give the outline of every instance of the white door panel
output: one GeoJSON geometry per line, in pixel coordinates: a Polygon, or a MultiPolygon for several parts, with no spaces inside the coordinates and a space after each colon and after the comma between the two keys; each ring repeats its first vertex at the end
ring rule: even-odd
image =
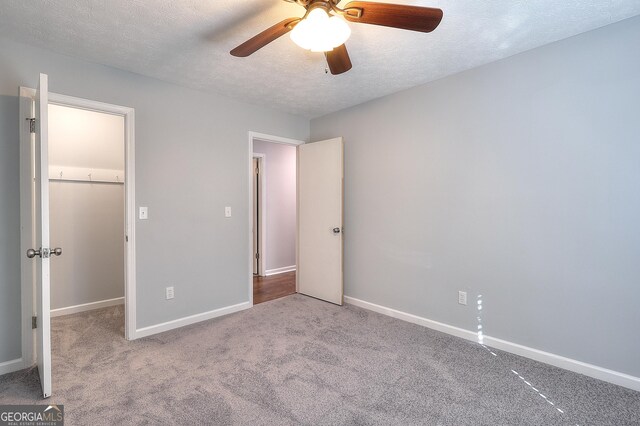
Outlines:
{"type": "Polygon", "coordinates": [[[311,143],[298,146],[298,249],[297,270],[298,292],[310,296],[340,305],[343,304],[343,145],[342,137],[329,140],[311,143]]]}
{"type": "Polygon", "coordinates": [[[253,216],[253,275],[259,275],[259,263],[258,259],[259,249],[259,234],[260,230],[258,228],[259,223],[258,219],[259,215],[258,184],[258,159],[253,157],[253,185],[252,183],[253,191],[253,202],[252,206],[253,216]]]}
{"type": "Polygon", "coordinates": [[[50,266],[49,249],[50,245],[49,236],[49,209],[48,132],[48,76],[41,73],[35,100],[35,170],[34,188],[35,192],[35,242],[40,251],[40,255],[32,258],[36,263],[36,271],[35,284],[37,321],[36,338],[37,354],[36,359],[44,398],[51,396],[52,391],[51,374],[50,310],[50,266]]]}

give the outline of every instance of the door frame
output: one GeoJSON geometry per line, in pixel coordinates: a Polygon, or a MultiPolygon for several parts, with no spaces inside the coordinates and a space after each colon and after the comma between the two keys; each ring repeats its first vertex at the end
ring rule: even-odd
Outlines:
{"type": "MultiPolygon", "coordinates": [[[[248,210],[251,214],[248,214],[248,238],[249,240],[247,260],[248,258],[248,294],[250,306],[253,306],[253,236],[253,216],[252,212],[253,206],[252,186],[253,172],[253,159],[255,155],[253,151],[253,146],[254,140],[258,140],[266,142],[273,143],[296,146],[307,143],[306,141],[276,136],[257,132],[248,131],[248,150],[247,163],[248,177],[247,182],[248,210]]],[[[263,208],[262,215],[264,219],[263,226],[264,236],[266,225],[266,208],[263,208]]],[[[263,257],[261,266],[266,272],[266,256],[263,257]]],[[[263,183],[263,187],[266,187],[266,176],[264,173],[262,179],[263,183]]],[[[263,238],[261,245],[266,243],[266,239],[263,238]]],[[[266,206],[265,202],[262,206],[266,206]]]]}
{"type": "MultiPolygon", "coordinates": [[[[125,180],[125,275],[125,339],[132,340],[136,338],[136,297],[135,202],[135,112],[133,108],[116,105],[49,92],[49,103],[74,108],[121,116],[124,118],[125,180]]],[[[33,242],[27,240],[25,233],[21,231],[21,277],[22,329],[22,359],[25,368],[32,366],[34,362],[35,334],[31,327],[31,318],[34,314],[35,304],[34,300],[35,294],[32,270],[34,262],[28,261],[24,254],[33,242]]],[[[21,165],[25,155],[29,154],[33,136],[29,131],[28,118],[33,117],[36,90],[32,88],[20,87],[20,147],[21,165]]],[[[30,170],[20,170],[21,198],[21,227],[31,226],[33,201],[23,200],[24,196],[30,189],[31,181],[30,170]]]]}
{"type": "MultiPolygon", "coordinates": [[[[259,168],[258,179],[258,238],[259,252],[260,256],[258,260],[258,273],[257,275],[262,277],[266,276],[266,260],[267,256],[266,249],[266,225],[267,221],[266,212],[266,154],[258,153],[253,153],[253,159],[257,159],[259,168]]],[[[251,207],[254,209],[255,205],[251,207]]]]}

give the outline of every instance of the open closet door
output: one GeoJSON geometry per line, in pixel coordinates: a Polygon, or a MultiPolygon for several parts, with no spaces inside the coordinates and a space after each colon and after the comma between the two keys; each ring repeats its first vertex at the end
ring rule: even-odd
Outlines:
{"type": "Polygon", "coordinates": [[[27,251],[27,257],[31,258],[36,262],[35,277],[36,310],[37,314],[36,339],[36,360],[43,394],[45,398],[50,397],[52,392],[51,371],[50,309],[50,256],[61,254],[60,249],[50,250],[49,245],[49,200],[48,145],[48,75],[40,74],[39,84],[35,99],[35,124],[31,131],[35,131],[34,157],[34,212],[32,216],[35,221],[35,247],[27,251]]]}
{"type": "Polygon", "coordinates": [[[298,179],[297,183],[298,217],[298,241],[297,278],[298,292],[310,296],[340,305],[343,304],[343,144],[342,137],[298,146],[298,179]]]}

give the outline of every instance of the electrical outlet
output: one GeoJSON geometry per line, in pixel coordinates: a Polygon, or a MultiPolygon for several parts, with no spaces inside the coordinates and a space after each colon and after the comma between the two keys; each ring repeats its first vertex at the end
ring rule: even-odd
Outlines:
{"type": "Polygon", "coordinates": [[[170,287],[166,287],[166,300],[169,300],[174,298],[174,287],[172,286],[170,287]]]}
{"type": "Polygon", "coordinates": [[[226,218],[230,218],[232,215],[231,207],[230,206],[226,206],[228,207],[225,207],[225,216],[226,218]]]}
{"type": "Polygon", "coordinates": [[[467,305],[467,293],[463,291],[459,291],[458,294],[458,303],[462,305],[467,305]]]}

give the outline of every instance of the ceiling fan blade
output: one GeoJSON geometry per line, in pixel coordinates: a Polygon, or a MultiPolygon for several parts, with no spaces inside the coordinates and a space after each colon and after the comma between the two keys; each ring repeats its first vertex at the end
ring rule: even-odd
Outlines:
{"type": "Polygon", "coordinates": [[[343,44],[330,51],[326,52],[325,54],[329,67],[331,74],[336,75],[343,73],[350,70],[352,68],[352,64],[345,45],[343,44]]]}
{"type": "Polygon", "coordinates": [[[354,1],[347,4],[343,9],[347,12],[343,17],[352,22],[378,25],[423,32],[431,32],[438,26],[442,19],[443,13],[442,9],[423,7],[391,4],[362,1],[354,1]],[[359,18],[354,11],[361,10],[359,18]]]}
{"type": "Polygon", "coordinates": [[[231,55],[238,57],[247,57],[266,45],[292,30],[295,25],[300,21],[300,18],[288,18],[269,28],[243,43],[230,51],[231,55]]]}

